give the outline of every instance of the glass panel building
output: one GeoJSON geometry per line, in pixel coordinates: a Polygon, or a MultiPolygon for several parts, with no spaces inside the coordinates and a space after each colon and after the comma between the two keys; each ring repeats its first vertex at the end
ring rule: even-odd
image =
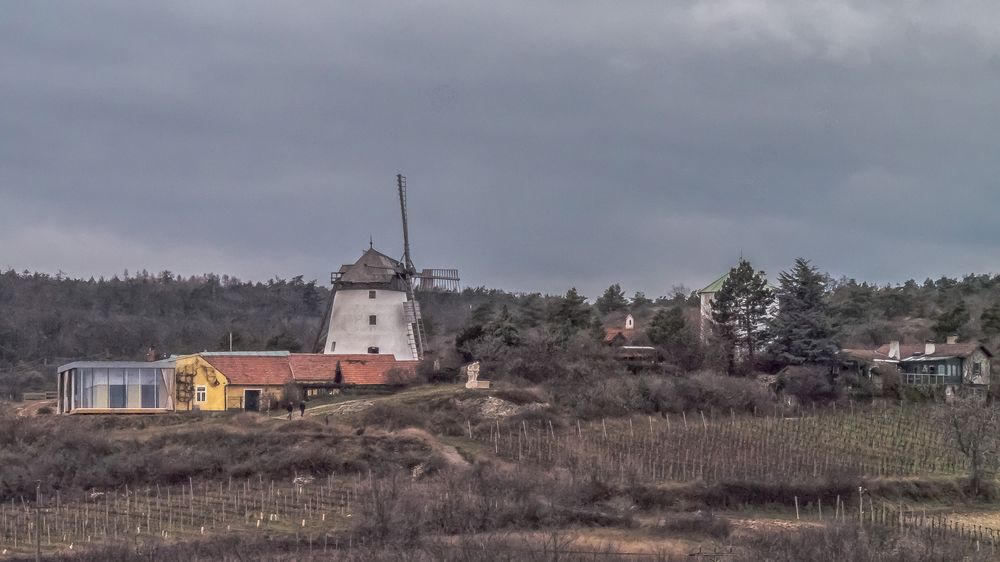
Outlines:
{"type": "Polygon", "coordinates": [[[174,410],[174,361],[158,361],[154,362],[76,362],[61,366],[58,370],[58,413],[68,413],[161,412],[174,410]]]}

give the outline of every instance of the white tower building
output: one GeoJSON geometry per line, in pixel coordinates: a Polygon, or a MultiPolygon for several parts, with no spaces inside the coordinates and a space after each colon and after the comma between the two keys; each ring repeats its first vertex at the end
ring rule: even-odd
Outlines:
{"type": "Polygon", "coordinates": [[[415,301],[409,301],[406,284],[410,281],[400,277],[401,263],[369,247],[355,264],[344,265],[333,276],[333,296],[323,354],[391,354],[398,360],[414,360],[420,358],[414,332],[414,313],[415,301]]]}

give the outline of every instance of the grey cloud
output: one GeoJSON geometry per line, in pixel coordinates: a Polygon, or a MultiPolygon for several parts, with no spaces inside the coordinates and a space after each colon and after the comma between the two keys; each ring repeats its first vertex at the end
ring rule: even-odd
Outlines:
{"type": "Polygon", "coordinates": [[[694,287],[712,280],[743,253],[774,274],[802,254],[830,272],[880,281],[997,269],[996,186],[1000,148],[1000,9],[991,3],[728,0],[610,4],[603,2],[503,2],[479,4],[455,2],[181,2],[16,3],[6,8],[0,32],[0,264],[90,276],[140,267],[195,273],[212,270],[254,278],[300,275],[324,280],[330,269],[355,258],[373,234],[377,246],[394,255],[401,247],[393,177],[400,170],[410,177],[414,248],[418,266],[458,266],[469,284],[560,293],[573,284],[592,296],[612,281],[657,296],[679,282],[694,287]]]}

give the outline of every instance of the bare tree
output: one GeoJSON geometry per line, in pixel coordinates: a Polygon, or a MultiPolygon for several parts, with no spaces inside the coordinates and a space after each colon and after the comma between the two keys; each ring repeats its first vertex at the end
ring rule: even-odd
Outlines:
{"type": "Polygon", "coordinates": [[[1000,447],[1000,414],[997,408],[970,397],[960,397],[946,407],[945,416],[954,446],[969,460],[969,488],[974,495],[980,495],[984,483],[994,476],[997,470],[1000,447]]]}

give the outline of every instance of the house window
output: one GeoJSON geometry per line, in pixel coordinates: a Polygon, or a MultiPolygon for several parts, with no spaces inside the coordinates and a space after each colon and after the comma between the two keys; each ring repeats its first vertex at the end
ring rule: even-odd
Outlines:
{"type": "Polygon", "coordinates": [[[377,324],[377,319],[376,315],[369,315],[369,325],[373,326],[377,324]]]}
{"type": "Polygon", "coordinates": [[[370,290],[369,293],[369,299],[375,299],[376,297],[377,292],[374,290],[370,290]]]}
{"type": "Polygon", "coordinates": [[[373,346],[372,347],[368,347],[367,353],[371,354],[379,354],[379,347],[373,346]]]}
{"type": "Polygon", "coordinates": [[[981,376],[982,372],[982,364],[978,362],[974,362],[973,365],[973,376],[977,377],[981,376]]]}
{"type": "Polygon", "coordinates": [[[205,402],[207,399],[207,390],[206,386],[197,386],[195,393],[195,402],[205,402]]]}

